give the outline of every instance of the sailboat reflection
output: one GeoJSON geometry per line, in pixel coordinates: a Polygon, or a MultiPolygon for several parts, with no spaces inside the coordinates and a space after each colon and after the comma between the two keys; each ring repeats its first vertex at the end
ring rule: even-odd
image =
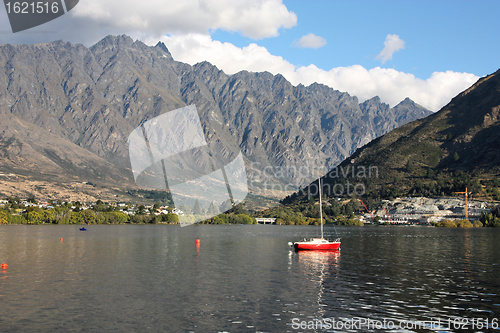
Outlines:
{"type": "Polygon", "coordinates": [[[327,305],[325,301],[325,296],[328,298],[327,294],[332,294],[332,283],[336,278],[339,273],[340,267],[340,251],[322,250],[315,251],[300,251],[295,253],[301,272],[305,278],[317,286],[317,297],[314,297],[317,307],[316,318],[322,318],[327,310],[327,305]]]}
{"type": "Polygon", "coordinates": [[[340,256],[341,251],[321,250],[317,250],[315,251],[300,251],[295,254],[298,258],[299,264],[303,265],[305,269],[304,271],[305,273],[320,277],[325,275],[328,268],[337,267],[339,266],[340,256]]]}

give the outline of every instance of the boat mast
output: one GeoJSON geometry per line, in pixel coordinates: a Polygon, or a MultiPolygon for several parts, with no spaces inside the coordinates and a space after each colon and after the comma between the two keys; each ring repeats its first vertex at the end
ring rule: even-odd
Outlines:
{"type": "Polygon", "coordinates": [[[319,179],[319,204],[320,212],[321,230],[321,239],[323,239],[323,225],[322,208],[322,195],[321,176],[319,179]]]}

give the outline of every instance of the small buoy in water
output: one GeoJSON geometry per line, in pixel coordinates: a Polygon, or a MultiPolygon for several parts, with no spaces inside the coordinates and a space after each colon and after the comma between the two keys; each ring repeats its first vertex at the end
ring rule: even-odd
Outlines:
{"type": "Polygon", "coordinates": [[[199,246],[200,246],[200,239],[196,239],[196,245],[199,246]]]}
{"type": "Polygon", "coordinates": [[[61,243],[63,240],[63,238],[60,238],[61,243]]]}
{"type": "Polygon", "coordinates": [[[4,269],[5,269],[9,266],[5,263],[3,263],[2,265],[1,263],[1,268],[4,269]]]}

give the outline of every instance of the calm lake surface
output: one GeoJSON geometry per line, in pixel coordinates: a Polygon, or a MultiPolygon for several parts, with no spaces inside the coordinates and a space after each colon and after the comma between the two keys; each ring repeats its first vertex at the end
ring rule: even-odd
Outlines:
{"type": "MultiPolygon", "coordinates": [[[[317,235],[318,227],[241,225],[237,226],[202,225],[183,227],[170,225],[87,226],[88,231],[79,231],[78,226],[0,226],[0,263],[8,263],[8,269],[0,269],[0,332],[310,332],[381,331],[419,332],[428,331],[456,331],[460,328],[485,332],[498,328],[500,314],[500,229],[446,229],[427,227],[337,227],[337,232],[342,238],[341,250],[332,252],[292,252],[286,243],[317,235]],[[370,319],[378,327],[359,326],[370,319]],[[197,248],[195,239],[201,239],[201,245],[197,248]]],[[[326,227],[326,234],[334,235],[333,229],[326,227]]]]}

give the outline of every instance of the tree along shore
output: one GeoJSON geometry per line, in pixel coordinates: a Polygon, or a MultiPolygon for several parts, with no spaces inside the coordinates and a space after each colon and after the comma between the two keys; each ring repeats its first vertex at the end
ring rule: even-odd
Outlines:
{"type": "MultiPolygon", "coordinates": [[[[319,218],[319,206],[313,198],[309,197],[295,203],[282,204],[261,212],[254,214],[259,217],[270,218],[276,218],[276,224],[289,225],[315,225],[320,223],[319,218]]],[[[323,209],[323,215],[325,224],[347,225],[352,225],[356,226],[366,224],[358,217],[365,214],[365,209],[358,200],[354,198],[342,200],[332,200],[325,197],[323,209]]],[[[456,220],[446,219],[436,223],[430,224],[439,227],[500,227],[500,206],[496,206],[490,212],[482,214],[479,219],[474,221],[465,220],[456,220]]],[[[368,199],[364,202],[371,207],[378,205],[368,199]]],[[[379,224],[381,217],[375,217],[374,224],[379,224]]]]}
{"type": "MultiPolygon", "coordinates": [[[[84,206],[78,202],[68,203],[52,203],[49,207],[42,208],[34,204],[26,206],[18,199],[9,199],[0,210],[0,224],[123,224],[127,223],[134,224],[179,224],[179,217],[171,208],[161,209],[159,203],[149,207],[132,205],[125,207],[98,201],[92,205],[84,206]]],[[[256,223],[255,217],[269,217],[276,218],[276,224],[283,225],[320,225],[319,212],[319,205],[309,200],[292,206],[280,205],[273,208],[249,215],[240,203],[226,212],[215,216],[200,223],[203,224],[252,224],[256,223]]],[[[363,221],[356,217],[361,211],[355,200],[341,202],[332,202],[324,206],[323,211],[325,224],[360,226],[364,225],[363,221]]],[[[500,227],[500,206],[496,206],[490,213],[483,213],[479,220],[474,221],[464,220],[455,220],[445,219],[432,225],[439,227],[500,227]]]]}
{"type": "MultiPolygon", "coordinates": [[[[28,224],[32,225],[41,224],[123,224],[127,223],[134,224],[156,224],[160,223],[169,224],[179,224],[179,218],[174,209],[167,207],[161,207],[159,203],[147,207],[143,205],[126,205],[108,204],[99,200],[95,203],[90,205],[85,205],[78,202],[69,202],[59,203],[53,202],[43,207],[42,205],[34,200],[26,201],[19,200],[18,198],[9,198],[0,210],[0,224],[28,224]]],[[[222,214],[216,216],[202,222],[204,224],[251,224],[256,223],[254,218],[248,215],[241,205],[239,205],[222,214]]]]}

